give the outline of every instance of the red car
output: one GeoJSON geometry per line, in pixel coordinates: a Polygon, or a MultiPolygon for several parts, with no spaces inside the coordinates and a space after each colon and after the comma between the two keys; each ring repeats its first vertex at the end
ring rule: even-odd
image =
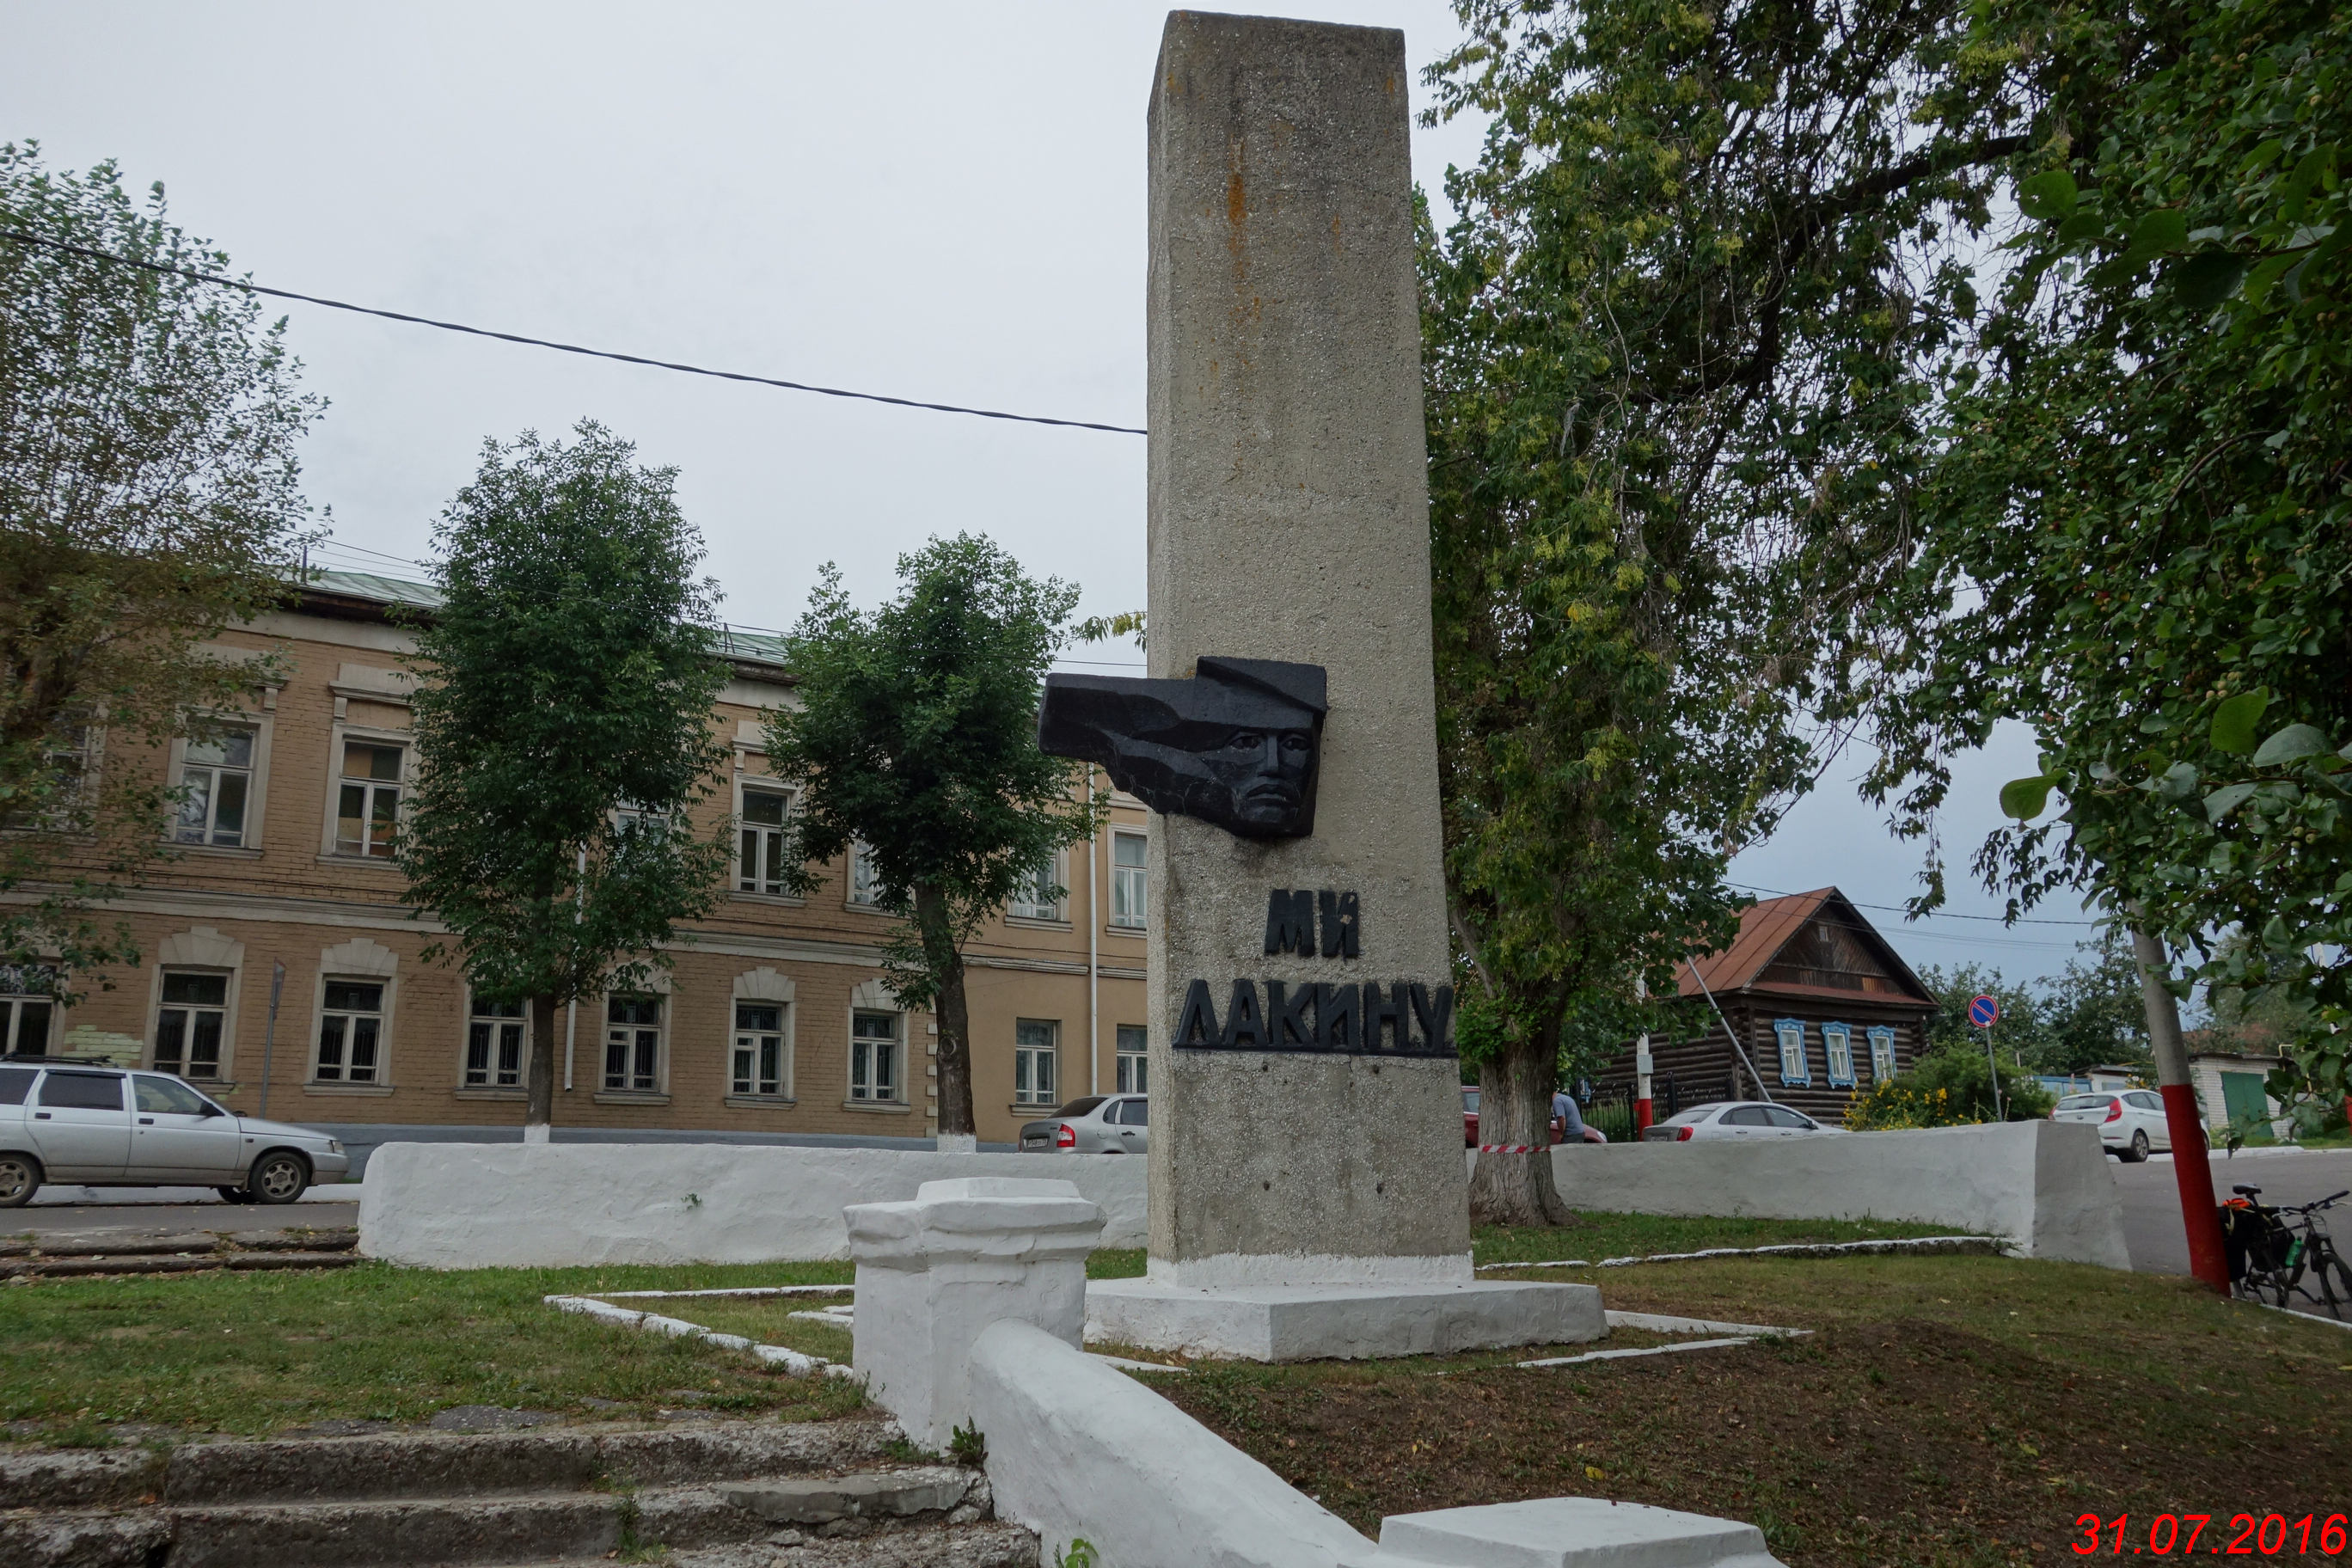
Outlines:
{"type": "MultiPolygon", "coordinates": [[[[1476,1088],[1465,1086],[1462,1090],[1465,1148],[1475,1148],[1480,1144],[1478,1110],[1481,1091],[1476,1088]]],[[[1549,1142],[1556,1145],[1565,1142],[1565,1118],[1555,1116],[1549,1120],[1549,1142]]]]}

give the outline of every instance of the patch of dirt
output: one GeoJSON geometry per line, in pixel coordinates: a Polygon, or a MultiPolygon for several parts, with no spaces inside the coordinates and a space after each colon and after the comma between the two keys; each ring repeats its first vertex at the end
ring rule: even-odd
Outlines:
{"type": "MultiPolygon", "coordinates": [[[[2324,1397],[2265,1402],[2258,1369],[2246,1369],[2242,1394],[2200,1398],[2167,1381],[2043,1360],[1946,1324],[1904,1319],[1832,1327],[1811,1338],[1544,1370],[1490,1368],[1437,1376],[1341,1363],[1282,1368],[1201,1365],[1190,1378],[1154,1383],[1167,1396],[1370,1535],[1385,1514],[1567,1494],[1602,1496],[1755,1521],[1790,1567],[2074,1562],[2080,1514],[2128,1515],[2123,1554],[2135,1554],[2158,1512],[2212,1514],[2197,1552],[2228,1545],[2232,1513],[2319,1514],[2352,1510],[2352,1411],[2324,1397]]],[[[2215,1365],[2203,1374],[2219,1385],[2231,1370],[2215,1365]]]]}

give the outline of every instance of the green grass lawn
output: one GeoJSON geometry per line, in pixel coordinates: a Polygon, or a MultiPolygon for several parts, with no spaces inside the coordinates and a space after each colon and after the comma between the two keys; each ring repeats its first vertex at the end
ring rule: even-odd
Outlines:
{"type": "MultiPolygon", "coordinates": [[[[16,1439],[103,1443],[113,1427],[258,1436],[331,1419],[416,1422],[454,1405],[494,1405],[583,1415],[622,1416],[684,1404],[734,1413],[823,1419],[858,1408],[860,1393],[843,1379],[787,1377],[747,1354],[561,1314],[541,1302],[548,1293],[849,1281],[849,1264],[421,1271],[369,1263],[330,1272],[226,1273],[28,1281],[0,1288],[0,1420],[16,1439]]],[[[675,1303],[635,1302],[657,1311],[675,1303]]]]}

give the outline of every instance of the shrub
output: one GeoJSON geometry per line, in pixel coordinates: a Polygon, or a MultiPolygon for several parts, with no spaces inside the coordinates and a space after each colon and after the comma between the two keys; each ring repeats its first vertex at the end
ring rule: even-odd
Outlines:
{"type": "MultiPolygon", "coordinates": [[[[1991,1072],[1985,1053],[1973,1046],[1938,1048],[1919,1058],[1907,1075],[1877,1082],[1853,1100],[1844,1118],[1847,1128],[1859,1131],[1912,1129],[1981,1123],[1995,1121],[1991,1072]]],[[[2054,1104],[2052,1096],[2022,1070],[2004,1065],[2000,1071],[2000,1092],[2006,1121],[2035,1120],[2047,1115],[2054,1104]]]]}

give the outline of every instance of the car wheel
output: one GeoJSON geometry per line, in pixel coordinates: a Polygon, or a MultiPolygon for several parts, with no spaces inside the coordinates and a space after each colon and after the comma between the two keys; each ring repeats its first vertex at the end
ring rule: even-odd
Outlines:
{"type": "Polygon", "coordinates": [[[12,1153],[0,1153],[0,1207],[18,1207],[27,1204],[38,1190],[43,1173],[38,1162],[30,1155],[12,1153]]]}
{"type": "Polygon", "coordinates": [[[2150,1145],[2145,1131],[2134,1131],[2127,1152],[2124,1156],[2129,1163],[2143,1163],[2148,1159],[2150,1145]]]}
{"type": "Polygon", "coordinates": [[[247,1189],[252,1201],[266,1205],[284,1205],[297,1201],[310,1184],[310,1169],[299,1155],[281,1151],[264,1155],[250,1170],[247,1189]]]}

